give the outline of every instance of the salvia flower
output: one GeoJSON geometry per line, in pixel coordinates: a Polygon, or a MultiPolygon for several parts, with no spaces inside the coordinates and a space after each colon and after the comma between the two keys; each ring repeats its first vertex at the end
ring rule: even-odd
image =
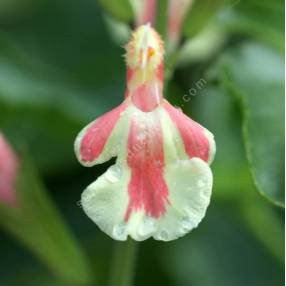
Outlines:
{"type": "Polygon", "coordinates": [[[122,104],[91,123],[80,132],[75,142],[75,150],[78,160],[85,166],[91,166],[102,163],[113,157],[117,157],[116,163],[86,189],[82,195],[82,206],[87,215],[105,232],[113,238],[119,240],[126,240],[129,234],[133,239],[140,241],[152,237],[158,240],[169,241],[182,236],[197,226],[204,216],[210,200],[212,185],[212,175],[209,165],[213,158],[215,151],[215,145],[212,134],[200,125],[189,118],[163,98],[163,60],[164,50],[163,43],[158,34],[148,25],[142,25],[134,32],[130,41],[126,46],[127,78],[127,86],[125,98],[122,104]]]}
{"type": "Polygon", "coordinates": [[[16,197],[15,184],[18,168],[18,159],[10,146],[2,134],[0,132],[0,204],[4,204],[12,206],[15,206],[17,202],[16,197]]]}

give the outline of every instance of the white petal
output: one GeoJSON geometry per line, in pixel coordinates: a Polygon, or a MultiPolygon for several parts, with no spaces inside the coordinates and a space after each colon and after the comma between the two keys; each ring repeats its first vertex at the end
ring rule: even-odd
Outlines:
{"type": "Polygon", "coordinates": [[[155,239],[167,241],[175,239],[187,233],[197,226],[205,215],[210,200],[212,188],[212,173],[207,163],[197,157],[190,160],[180,160],[167,167],[165,173],[165,177],[169,190],[169,196],[170,204],[165,215],[157,222],[157,231],[154,235],[155,239]]]}
{"type": "Polygon", "coordinates": [[[99,227],[103,231],[116,240],[126,240],[129,234],[135,240],[141,241],[152,236],[156,239],[166,241],[173,240],[187,233],[197,226],[204,216],[210,200],[212,185],[212,174],[207,163],[198,158],[194,158],[190,160],[179,161],[167,168],[165,177],[168,185],[170,194],[169,199],[170,203],[165,214],[158,219],[145,215],[144,211],[140,210],[132,213],[127,223],[123,220],[128,204],[128,195],[127,188],[130,177],[130,173],[127,168],[122,168],[117,165],[110,167],[107,172],[90,185],[82,194],[82,206],[87,214],[99,227]]]}
{"type": "Polygon", "coordinates": [[[82,195],[82,205],[85,212],[99,227],[103,231],[116,240],[126,240],[127,234],[126,226],[124,222],[124,214],[127,208],[128,202],[128,195],[127,188],[130,177],[130,172],[126,165],[124,168],[117,165],[113,165],[106,172],[106,173],[101,176],[84,191],[82,195]]]}

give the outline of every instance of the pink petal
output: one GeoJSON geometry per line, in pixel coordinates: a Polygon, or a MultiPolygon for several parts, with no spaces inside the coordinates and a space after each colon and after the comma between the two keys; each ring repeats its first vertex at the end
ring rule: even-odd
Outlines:
{"type": "Polygon", "coordinates": [[[123,103],[116,108],[100,117],[95,122],[90,124],[87,129],[83,131],[84,135],[80,134],[79,137],[80,142],[79,147],[80,161],[83,163],[90,163],[94,161],[99,157],[102,152],[109,137],[112,131],[120,117],[120,114],[127,108],[127,104],[123,103]]]}
{"type": "Polygon", "coordinates": [[[188,117],[179,110],[175,108],[165,100],[164,106],[165,110],[166,110],[178,129],[184,143],[186,153],[187,153],[190,159],[194,157],[198,157],[207,162],[209,161],[210,157],[210,147],[209,140],[205,133],[205,129],[200,125],[188,117]]]}

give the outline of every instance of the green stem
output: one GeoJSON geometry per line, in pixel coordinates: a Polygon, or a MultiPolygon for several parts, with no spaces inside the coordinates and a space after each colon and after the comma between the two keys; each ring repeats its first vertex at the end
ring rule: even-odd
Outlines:
{"type": "Polygon", "coordinates": [[[138,250],[138,243],[130,239],[125,242],[115,242],[113,252],[110,275],[109,286],[131,286],[133,285],[135,266],[136,262],[136,258],[138,250]]]}

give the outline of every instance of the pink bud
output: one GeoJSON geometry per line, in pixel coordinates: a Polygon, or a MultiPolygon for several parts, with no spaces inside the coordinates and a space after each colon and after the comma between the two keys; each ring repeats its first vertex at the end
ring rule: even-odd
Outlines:
{"type": "Polygon", "coordinates": [[[16,197],[15,184],[18,167],[19,163],[15,153],[14,152],[2,134],[0,132],[0,203],[8,204],[11,206],[15,206],[17,202],[16,201],[16,197]]]}
{"type": "Polygon", "coordinates": [[[171,49],[174,49],[180,39],[181,34],[181,30],[183,22],[188,10],[191,5],[193,1],[191,0],[169,0],[168,25],[168,32],[169,42],[171,49]]]}
{"type": "Polygon", "coordinates": [[[155,21],[157,0],[130,0],[130,3],[134,11],[136,24],[138,26],[149,23],[151,23],[153,27],[155,21]]]}

